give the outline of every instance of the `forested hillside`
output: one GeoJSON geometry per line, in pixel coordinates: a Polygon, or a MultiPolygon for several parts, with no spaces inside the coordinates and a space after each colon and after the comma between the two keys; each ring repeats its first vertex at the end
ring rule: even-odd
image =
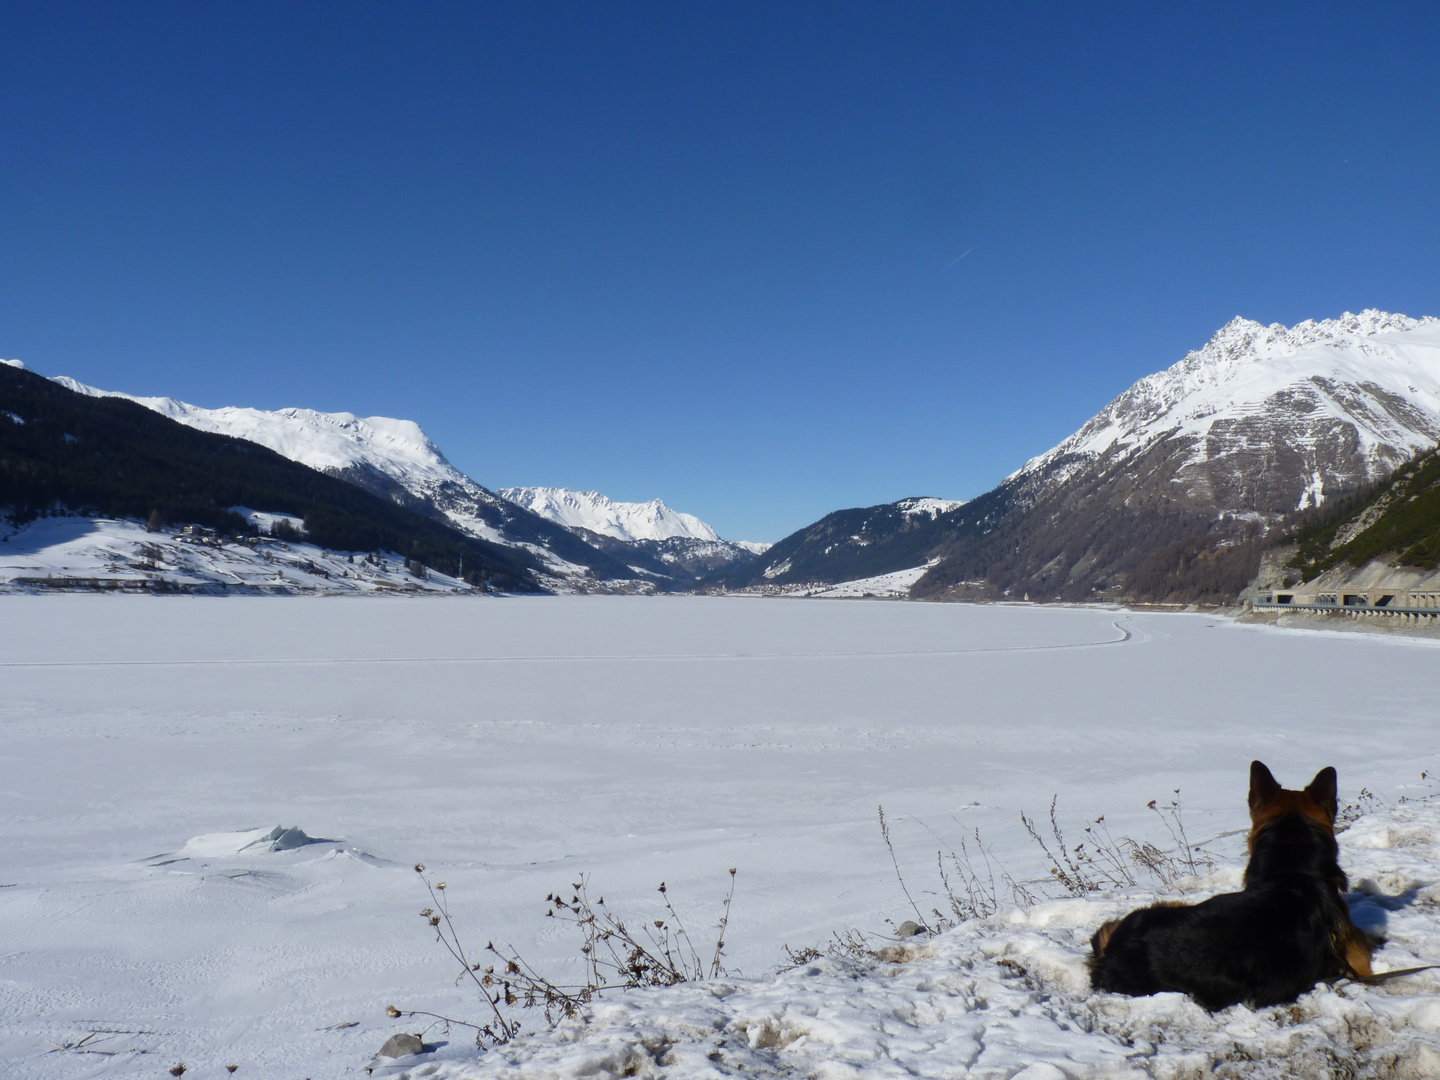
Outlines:
{"type": "Polygon", "coordinates": [[[151,521],[168,525],[199,524],[227,532],[244,532],[247,523],[228,508],[238,505],[302,518],[309,540],[323,547],[352,551],[390,550],[438,570],[509,591],[536,591],[535,563],[529,553],[468,536],[450,526],[297,463],[255,443],[192,429],[124,399],[85,397],[24,369],[0,364],[0,505],[21,521],[54,509],[151,521]]]}
{"type": "Polygon", "coordinates": [[[1395,554],[1397,564],[1431,570],[1440,565],[1440,450],[1432,451],[1400,467],[1386,480],[1344,500],[1299,525],[1291,538],[1299,550],[1290,563],[1302,580],[1309,580],[1344,561],[1358,567],[1380,555],[1395,554]]]}

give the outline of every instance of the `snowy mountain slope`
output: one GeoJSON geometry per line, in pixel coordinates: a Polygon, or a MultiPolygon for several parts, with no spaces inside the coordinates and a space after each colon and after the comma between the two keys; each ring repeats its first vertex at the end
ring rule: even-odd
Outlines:
{"type": "Polygon", "coordinates": [[[293,408],[272,411],[235,407],[207,409],[166,397],[140,397],[94,388],[62,376],[51,380],[82,395],[131,400],[190,427],[262,444],[292,460],[337,477],[409,507],[439,517],[477,538],[526,550],[540,559],[552,576],[571,585],[597,575],[604,578],[635,578],[624,563],[595,549],[576,536],[494,494],[454,467],[413,421],[293,408]]]}
{"type": "Polygon", "coordinates": [[[500,489],[498,494],[532,512],[573,529],[581,529],[624,541],[688,538],[715,541],[721,539],[713,528],[695,516],[675,511],[658,498],[643,503],[617,502],[595,491],[579,491],[550,487],[510,487],[500,489]]]}
{"type": "MultiPolygon", "coordinates": [[[[1038,599],[1108,596],[1156,599],[1175,587],[1180,566],[1186,589],[1213,593],[1227,546],[1278,523],[1283,517],[1374,481],[1440,439],[1440,321],[1371,311],[1289,328],[1233,319],[1205,345],[1168,369],[1139,381],[1070,438],[1016,472],[989,496],[992,514],[937,551],[945,560],[915,585],[915,596],[974,595],[972,582],[981,581],[989,593],[1029,594],[1038,599]]],[[[1253,566],[1228,566],[1222,577],[1254,576],[1259,552],[1248,548],[1253,566]]]]}
{"type": "Polygon", "coordinates": [[[1162,443],[1170,443],[1179,461],[1170,483],[1185,490],[1179,497],[1209,498],[1221,512],[1275,512],[1321,504],[1329,492],[1381,477],[1407,458],[1440,440],[1440,318],[1418,319],[1372,310],[1321,322],[1266,326],[1237,317],[1216,333],[1209,342],[1168,369],[1140,380],[1062,443],[1024,465],[1009,480],[1037,479],[1047,486],[1060,484],[1101,462],[1112,468],[1162,443]]]}
{"type": "Polygon", "coordinates": [[[193,428],[245,439],[269,447],[284,456],[318,470],[339,473],[349,469],[370,469],[404,483],[414,483],[422,476],[437,484],[462,477],[414,422],[383,417],[360,418],[348,413],[324,413],[309,409],[289,408],[273,411],[236,407],[206,409],[167,397],[142,397],[91,387],[63,375],[51,380],[86,396],[122,398],[136,402],[193,428]]]}
{"type": "Polygon", "coordinates": [[[1058,446],[1032,459],[994,489],[962,507],[934,513],[903,537],[897,515],[842,537],[858,511],[842,511],[781,541],[747,574],[736,575],[727,584],[749,586],[837,582],[899,571],[939,560],[912,590],[915,597],[1031,596],[1035,599],[1125,597],[1134,582],[1160,580],[1159,562],[1191,558],[1197,536],[1225,542],[1388,474],[1395,466],[1440,440],[1440,320],[1369,311],[1288,328],[1236,318],[1172,367],[1138,381],[1058,446]]]}
{"type": "Polygon", "coordinates": [[[310,544],[263,537],[242,542],[169,531],[149,532],[141,522],[69,516],[38,519],[17,528],[0,519],[0,593],[43,593],[65,591],[188,593],[206,595],[333,595],[466,594],[486,591],[434,571],[412,572],[406,559],[394,553],[339,553],[310,544]]]}
{"type": "Polygon", "coordinates": [[[127,399],[81,394],[36,373],[0,365],[0,404],[21,421],[0,422],[0,515],[20,524],[64,513],[92,519],[129,519],[149,524],[153,529],[201,526],[217,536],[244,536],[250,529],[243,512],[300,520],[311,543],[338,552],[404,552],[406,558],[477,584],[482,581],[506,591],[535,591],[543,585],[535,576],[544,570],[529,551],[466,534],[438,515],[421,512],[304,465],[250,441],[192,428],[127,399]]]}
{"type": "Polygon", "coordinates": [[[532,512],[571,530],[591,545],[625,560],[632,568],[686,585],[718,571],[747,564],[770,545],[722,540],[711,526],[695,516],[675,511],[658,498],[644,503],[616,502],[597,492],[548,487],[512,487],[499,490],[501,496],[532,512]]]}
{"type": "Polygon", "coordinates": [[[965,502],[918,496],[876,506],[837,511],[772,545],[751,565],[738,567],[718,581],[728,590],[753,588],[766,592],[789,592],[795,587],[821,583],[850,582],[897,574],[906,575],[906,588],[933,562],[933,551],[950,532],[965,502]]]}

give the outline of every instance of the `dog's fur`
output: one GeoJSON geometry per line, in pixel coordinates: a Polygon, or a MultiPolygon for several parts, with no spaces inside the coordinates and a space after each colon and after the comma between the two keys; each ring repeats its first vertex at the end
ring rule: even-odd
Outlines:
{"type": "Polygon", "coordinates": [[[1241,892],[1218,895],[1196,905],[1156,904],[1105,924],[1092,937],[1091,977],[1094,988],[1139,996],[1165,991],[1183,991],[1212,1012],[1242,1002],[1254,1007],[1291,1002],[1321,981],[1370,977],[1372,941],[1352,923],[1344,897],[1348,881],[1339,866],[1334,826],[1337,809],[1336,770],[1323,768],[1303,791],[1283,790],[1265,765],[1256,760],[1251,766],[1249,800],[1252,827],[1249,839],[1250,856],[1241,892]]]}

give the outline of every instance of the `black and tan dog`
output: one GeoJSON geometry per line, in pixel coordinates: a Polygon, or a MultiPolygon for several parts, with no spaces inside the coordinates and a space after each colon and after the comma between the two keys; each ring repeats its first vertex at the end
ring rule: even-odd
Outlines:
{"type": "Polygon", "coordinates": [[[1139,996],[1165,991],[1184,991],[1210,1011],[1242,1002],[1254,1007],[1291,1002],[1323,980],[1371,978],[1372,940],[1353,924],[1344,897],[1348,881],[1339,866],[1334,826],[1337,809],[1336,770],[1323,768],[1303,791],[1283,790],[1265,765],[1256,760],[1251,766],[1249,800],[1252,827],[1249,839],[1250,856],[1241,892],[1218,895],[1196,905],[1159,904],[1104,924],[1092,938],[1091,978],[1094,988],[1139,996]]]}

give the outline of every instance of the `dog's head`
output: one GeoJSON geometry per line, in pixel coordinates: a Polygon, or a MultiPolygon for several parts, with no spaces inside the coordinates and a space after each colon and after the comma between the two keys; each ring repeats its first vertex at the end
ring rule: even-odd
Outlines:
{"type": "Polygon", "coordinates": [[[1259,761],[1252,761],[1248,802],[1252,823],[1249,844],[1252,851],[1258,833],[1268,824],[1284,816],[1299,815],[1313,821],[1333,837],[1337,808],[1337,775],[1333,766],[1321,769],[1307,787],[1299,791],[1282,788],[1265,765],[1259,761]]]}

